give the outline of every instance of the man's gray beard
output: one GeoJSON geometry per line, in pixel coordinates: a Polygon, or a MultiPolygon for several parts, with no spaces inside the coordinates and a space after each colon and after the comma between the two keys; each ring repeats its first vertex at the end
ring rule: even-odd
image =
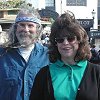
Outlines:
{"type": "Polygon", "coordinates": [[[17,38],[19,42],[19,44],[23,47],[27,47],[34,43],[37,38],[37,34],[36,33],[32,33],[28,32],[27,33],[23,32],[19,33],[16,33],[20,35],[18,36],[17,37],[17,38]]]}

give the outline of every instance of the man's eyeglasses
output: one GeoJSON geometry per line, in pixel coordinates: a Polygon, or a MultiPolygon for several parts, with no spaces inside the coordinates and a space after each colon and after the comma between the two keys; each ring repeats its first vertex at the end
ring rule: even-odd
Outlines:
{"type": "Polygon", "coordinates": [[[76,41],[76,36],[66,36],[68,37],[59,38],[55,38],[55,42],[59,43],[63,43],[66,38],[69,43],[72,43],[76,41]]]}

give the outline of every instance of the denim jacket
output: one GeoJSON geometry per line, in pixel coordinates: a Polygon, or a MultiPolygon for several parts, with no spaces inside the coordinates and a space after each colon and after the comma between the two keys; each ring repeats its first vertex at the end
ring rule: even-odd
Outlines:
{"type": "Polygon", "coordinates": [[[5,53],[1,56],[0,57],[0,100],[29,100],[29,97],[33,83],[35,77],[37,73],[40,69],[41,68],[47,65],[48,63],[49,65],[49,61],[47,51],[48,51],[46,47],[44,47],[41,45],[37,43],[36,44],[34,49],[33,49],[29,58],[29,60],[26,64],[26,62],[20,54],[19,55],[18,49],[14,49],[8,50],[8,52],[5,51],[5,49],[0,48],[0,54],[5,53]]]}

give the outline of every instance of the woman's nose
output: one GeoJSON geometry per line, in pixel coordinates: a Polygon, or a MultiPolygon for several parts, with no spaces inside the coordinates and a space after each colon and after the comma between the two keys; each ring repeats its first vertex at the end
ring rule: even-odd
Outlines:
{"type": "Polygon", "coordinates": [[[65,38],[63,42],[65,44],[69,44],[68,40],[65,38]]]}

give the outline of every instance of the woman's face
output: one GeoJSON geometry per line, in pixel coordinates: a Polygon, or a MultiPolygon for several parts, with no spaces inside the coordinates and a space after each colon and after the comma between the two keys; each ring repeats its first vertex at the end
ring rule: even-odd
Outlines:
{"type": "Polygon", "coordinates": [[[35,40],[38,35],[36,31],[36,25],[38,24],[31,22],[19,22],[17,25],[16,36],[18,40],[21,45],[25,45],[26,46],[31,44],[34,43],[35,40]]]}
{"type": "Polygon", "coordinates": [[[74,59],[75,56],[79,47],[79,43],[76,36],[69,36],[62,38],[58,38],[56,39],[58,50],[61,55],[61,59],[67,59],[65,58],[69,59],[67,58],[71,59],[74,59]]]}

